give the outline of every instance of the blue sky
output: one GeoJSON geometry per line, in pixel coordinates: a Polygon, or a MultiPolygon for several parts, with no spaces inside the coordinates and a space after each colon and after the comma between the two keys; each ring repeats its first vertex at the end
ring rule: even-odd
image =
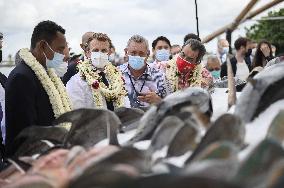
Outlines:
{"type": "MultiPolygon", "coordinates": [[[[82,34],[87,31],[103,32],[108,34],[116,47],[118,52],[122,54],[128,39],[135,34],[139,34],[147,38],[150,44],[158,36],[163,35],[169,38],[173,44],[181,44],[185,34],[192,32],[196,32],[195,11],[194,0],[95,0],[27,0],[23,1],[15,0],[0,0],[0,32],[4,32],[4,47],[3,51],[4,59],[10,54],[14,55],[16,51],[21,48],[30,46],[30,39],[34,26],[40,21],[49,19],[56,22],[66,29],[66,37],[73,51],[80,53],[80,43],[82,34]]],[[[232,21],[250,0],[198,0],[200,33],[201,38],[232,21]]],[[[233,40],[244,33],[244,27],[256,23],[253,21],[249,21],[239,27],[233,34],[233,40]]],[[[216,47],[216,40],[206,44],[207,51],[215,51],[216,47]]],[[[280,7],[284,7],[284,2],[275,7],[270,9],[256,18],[266,15],[269,10],[279,10],[280,7]]],[[[268,0],[260,0],[254,9],[270,1],[268,0]]]]}

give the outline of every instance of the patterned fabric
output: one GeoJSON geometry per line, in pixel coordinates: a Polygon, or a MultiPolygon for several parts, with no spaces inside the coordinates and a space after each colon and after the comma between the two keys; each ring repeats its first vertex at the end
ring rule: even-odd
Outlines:
{"type": "MultiPolygon", "coordinates": [[[[0,116],[1,130],[0,132],[2,133],[2,137],[3,141],[2,139],[3,145],[5,142],[6,131],[5,122],[5,91],[3,87],[2,86],[1,84],[0,86],[0,116]]],[[[0,144],[1,146],[1,142],[0,144]]]]}
{"type": "Polygon", "coordinates": [[[166,96],[167,94],[165,86],[165,77],[162,71],[155,68],[155,67],[147,65],[147,67],[145,71],[141,76],[136,79],[132,76],[130,71],[128,67],[128,63],[122,64],[119,68],[122,72],[126,85],[126,89],[128,93],[128,99],[129,97],[131,107],[142,107],[149,106],[149,104],[144,102],[139,101],[137,98],[139,94],[145,94],[149,92],[154,92],[162,98],[166,96]]]}
{"type": "Polygon", "coordinates": [[[167,83],[167,89],[168,93],[172,93],[176,91],[177,90],[184,89],[190,87],[201,87],[205,89],[209,89],[209,87],[211,87],[213,83],[213,78],[210,72],[204,67],[200,64],[196,66],[194,66],[196,67],[185,74],[184,73],[180,73],[177,69],[176,60],[177,56],[175,56],[172,60],[168,61],[168,63],[166,69],[166,75],[168,76],[166,81],[167,83]],[[175,86],[175,81],[173,81],[177,79],[171,78],[171,74],[170,72],[174,70],[175,71],[174,75],[176,75],[173,77],[178,77],[177,82],[177,86],[175,86]]]}
{"type": "Polygon", "coordinates": [[[200,74],[202,74],[203,82],[201,82],[201,87],[204,88],[208,88],[212,83],[213,85],[213,78],[211,74],[207,69],[203,67],[202,69],[202,73],[200,74]]]}
{"type": "Polygon", "coordinates": [[[154,61],[153,64],[152,62],[150,66],[160,70],[164,73],[166,69],[167,63],[169,61],[164,61],[160,62],[154,61]]]}

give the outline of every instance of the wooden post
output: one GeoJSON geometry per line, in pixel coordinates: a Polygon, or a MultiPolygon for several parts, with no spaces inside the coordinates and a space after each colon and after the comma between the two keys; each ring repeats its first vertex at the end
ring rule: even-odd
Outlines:
{"type": "Polygon", "coordinates": [[[229,45],[229,53],[232,54],[232,45],[231,38],[232,40],[231,34],[232,36],[232,30],[230,29],[229,28],[226,32],[226,40],[228,41],[229,45]]]}

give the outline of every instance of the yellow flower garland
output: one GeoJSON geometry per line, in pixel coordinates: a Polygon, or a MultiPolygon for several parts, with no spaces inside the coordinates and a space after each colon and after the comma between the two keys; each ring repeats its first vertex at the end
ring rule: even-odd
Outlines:
{"type": "Polygon", "coordinates": [[[20,50],[19,54],[20,56],[24,61],[33,71],[34,72],[41,83],[46,92],[49,97],[50,103],[51,103],[55,118],[57,118],[62,114],[71,110],[71,104],[67,95],[66,89],[65,88],[62,82],[58,76],[55,73],[53,69],[49,69],[46,71],[42,65],[41,65],[27,48],[25,48],[20,50]]]}
{"type": "MultiPolygon", "coordinates": [[[[177,58],[177,55],[176,57],[169,61],[168,62],[166,69],[166,78],[172,90],[172,92],[174,92],[181,89],[180,87],[179,89],[178,78],[179,78],[178,74],[180,74],[177,68],[176,62],[177,58]]],[[[190,86],[193,87],[201,87],[202,79],[202,68],[201,64],[198,64],[194,69],[192,73],[192,76],[188,79],[188,83],[190,83],[190,86]]]]}
{"type": "Polygon", "coordinates": [[[78,64],[78,67],[79,73],[82,79],[86,80],[86,81],[91,88],[93,96],[94,104],[95,102],[96,107],[101,108],[103,107],[103,104],[104,96],[106,100],[111,100],[113,101],[116,108],[124,106],[125,97],[127,93],[125,89],[122,74],[117,68],[110,63],[105,67],[104,72],[109,82],[109,86],[107,87],[101,80],[99,73],[99,71],[95,69],[89,60],[85,61],[78,64]]]}

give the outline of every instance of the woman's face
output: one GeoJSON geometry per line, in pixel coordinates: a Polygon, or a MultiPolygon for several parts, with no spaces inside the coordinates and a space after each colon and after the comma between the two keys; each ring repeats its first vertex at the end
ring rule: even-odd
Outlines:
{"type": "Polygon", "coordinates": [[[260,49],[263,53],[263,51],[266,51],[270,53],[270,49],[268,45],[269,44],[263,43],[260,45],[260,49]]]}

